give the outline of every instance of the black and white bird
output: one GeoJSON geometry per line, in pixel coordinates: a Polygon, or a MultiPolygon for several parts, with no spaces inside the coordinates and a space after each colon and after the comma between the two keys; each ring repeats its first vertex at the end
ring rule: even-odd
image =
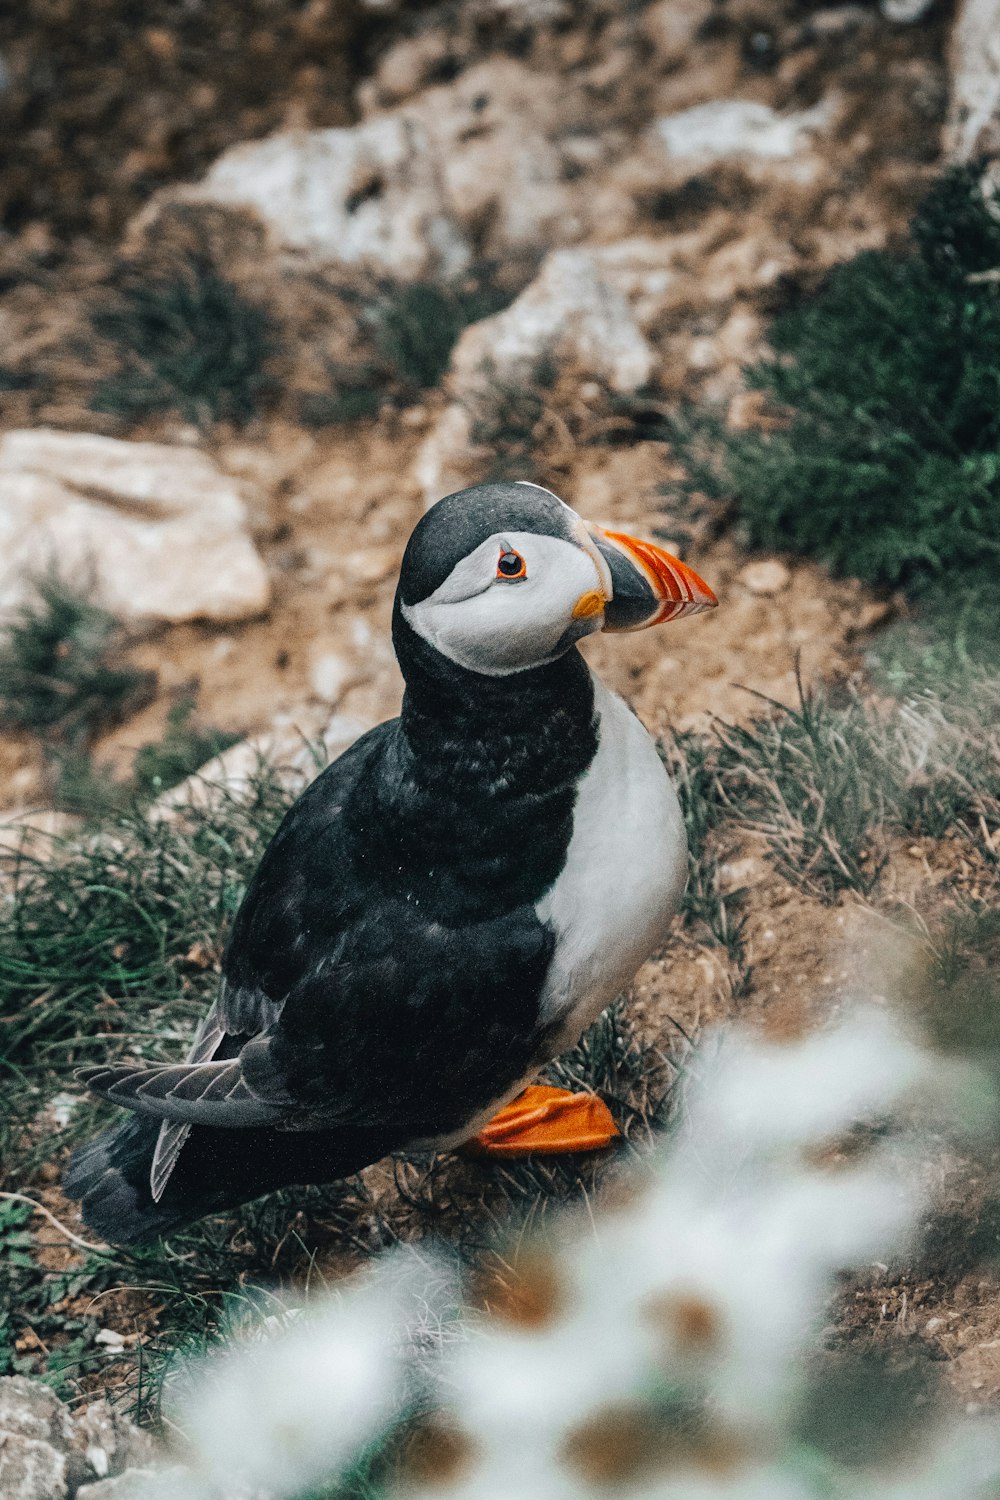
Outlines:
{"type": "Polygon", "coordinates": [[[317,778],[289,811],[253,877],[230,932],[219,992],[184,1063],[106,1066],[82,1074],[90,1089],[134,1112],[75,1153],[64,1180],[90,1228],[115,1243],[141,1240],[284,1186],[344,1178],[390,1152],[453,1146],[474,1136],[608,1005],[662,940],[686,879],[686,837],[678,802],[654,744],[630,709],[592,674],[575,645],[593,630],[632,630],[709,609],[716,596],[694,572],[659,547],[588,524],[546,488],[521,482],[482,484],[440,500],[416,526],[405,551],[394,605],[392,638],[406,684],[401,714],[364,735],[317,778]]]}

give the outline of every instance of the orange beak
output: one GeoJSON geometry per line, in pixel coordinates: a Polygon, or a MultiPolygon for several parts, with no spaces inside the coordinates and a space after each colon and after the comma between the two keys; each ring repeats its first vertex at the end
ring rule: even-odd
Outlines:
{"type": "Polygon", "coordinates": [[[586,529],[609,572],[611,586],[604,612],[604,629],[608,631],[632,631],[717,607],[717,597],[701,577],[679,559],[650,542],[588,523],[586,529]]]}

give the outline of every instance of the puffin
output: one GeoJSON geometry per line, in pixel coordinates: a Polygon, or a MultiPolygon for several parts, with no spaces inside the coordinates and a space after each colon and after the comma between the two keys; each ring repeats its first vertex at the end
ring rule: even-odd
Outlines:
{"type": "Polygon", "coordinates": [[[678,799],[653,741],[624,701],[606,688],[576,648],[593,631],[630,632],[714,608],[711,587],[679,559],[647,541],[586,522],[550,490],[526,481],[483,483],[442,498],[415,525],[402,560],[392,615],[392,640],[405,685],[400,715],[366,732],[320,774],[289,809],[249,884],[228,936],[218,992],[183,1063],[124,1063],[81,1070],[86,1088],[130,1112],[72,1155],[63,1183],[90,1229],[114,1244],[141,1242],[286,1186],[337,1181],[390,1154],[473,1146],[485,1153],[589,1149],[609,1142],[600,1100],[535,1084],[540,1068],[576,1041],[662,942],[686,881],[687,841],[678,799]]]}

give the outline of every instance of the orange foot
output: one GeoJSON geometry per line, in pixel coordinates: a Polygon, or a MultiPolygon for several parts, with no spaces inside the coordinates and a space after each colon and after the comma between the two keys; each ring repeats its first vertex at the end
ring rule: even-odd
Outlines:
{"type": "Polygon", "coordinates": [[[500,1157],[520,1157],[535,1153],[554,1154],[590,1151],[606,1147],[621,1135],[605,1103],[593,1095],[576,1093],[546,1085],[532,1085],[499,1111],[481,1131],[466,1144],[472,1154],[500,1157]]]}

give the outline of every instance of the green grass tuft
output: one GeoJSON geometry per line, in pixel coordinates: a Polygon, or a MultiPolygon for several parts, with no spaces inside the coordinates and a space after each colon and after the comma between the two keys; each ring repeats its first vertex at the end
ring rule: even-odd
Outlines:
{"type": "Polygon", "coordinates": [[[5,728],[35,733],[49,744],[70,752],[82,750],[98,733],[114,725],[149,699],[155,686],[155,674],[132,668],[123,661],[121,631],[114,617],[53,575],[35,581],[35,599],[25,605],[0,642],[0,723],[5,728]]]}
{"type": "Polygon", "coordinates": [[[375,416],[384,402],[406,405],[438,385],[447,369],[453,349],[465,327],[500,310],[510,298],[496,287],[492,278],[493,267],[486,265],[459,282],[420,281],[409,283],[380,282],[362,298],[356,293],[346,294],[348,302],[359,305],[359,321],[366,335],[366,356],[353,363],[327,363],[330,390],[305,393],[300,399],[300,418],[312,426],[375,416]]]}
{"type": "Polygon", "coordinates": [[[799,690],[799,703],[792,708],[764,699],[771,711],[746,726],[719,723],[711,735],[686,735],[663,751],[674,770],[697,852],[685,900],[688,915],[704,922],[725,947],[733,918],[725,902],[720,913],[714,870],[713,835],[743,831],[762,836],[774,866],[794,884],[829,901],[844,889],[870,894],[884,865],[888,839],[894,834],[940,838],[953,830],[977,842],[980,826],[1000,826],[1000,681],[981,676],[971,702],[927,692],[881,708],[847,687],[836,702],[824,689],[799,690]]]}
{"type": "Polygon", "coordinates": [[[693,486],[718,496],[734,496],[753,544],[804,553],[871,583],[920,589],[939,579],[995,573],[1000,551],[1000,203],[992,189],[983,188],[979,168],[953,168],[935,185],[915,219],[905,253],[867,252],[833,270],[817,296],[777,317],[769,334],[775,356],[747,369],[747,383],[764,394],[772,419],[765,430],[728,431],[717,417],[696,414],[679,422],[673,433],[693,486]]]}
{"type": "Polygon", "coordinates": [[[480,278],[454,285],[423,281],[386,288],[366,310],[366,320],[372,329],[375,345],[391,377],[405,392],[414,394],[436,387],[447,368],[453,348],[465,327],[498,311],[508,299],[496,290],[488,279],[480,278]]]}
{"type": "Polygon", "coordinates": [[[145,744],[137,750],[133,760],[132,783],[134,793],[140,800],[156,798],[163,791],[176,785],[240,740],[240,735],[226,732],[198,722],[195,716],[196,703],[192,696],[184,696],[170,709],[165,736],[159,741],[145,744]]]}
{"type": "Polygon", "coordinates": [[[479,373],[479,384],[470,401],[470,439],[473,446],[489,450],[490,460],[481,480],[513,480],[533,477],[536,471],[535,454],[539,436],[539,428],[545,413],[547,395],[556,380],[556,365],[546,357],[538,360],[529,377],[522,382],[516,383],[500,378],[491,362],[486,362],[479,373]]]}
{"type": "Polygon", "coordinates": [[[119,370],[101,380],[91,400],[92,409],[135,421],[160,412],[176,411],[187,421],[204,426],[216,421],[247,422],[269,403],[278,389],[267,365],[281,348],[274,320],[264,307],[249,301],[234,284],[219,274],[206,257],[190,254],[177,274],[144,276],[136,270],[123,274],[113,301],[93,314],[94,329],[118,349],[119,370]]]}

